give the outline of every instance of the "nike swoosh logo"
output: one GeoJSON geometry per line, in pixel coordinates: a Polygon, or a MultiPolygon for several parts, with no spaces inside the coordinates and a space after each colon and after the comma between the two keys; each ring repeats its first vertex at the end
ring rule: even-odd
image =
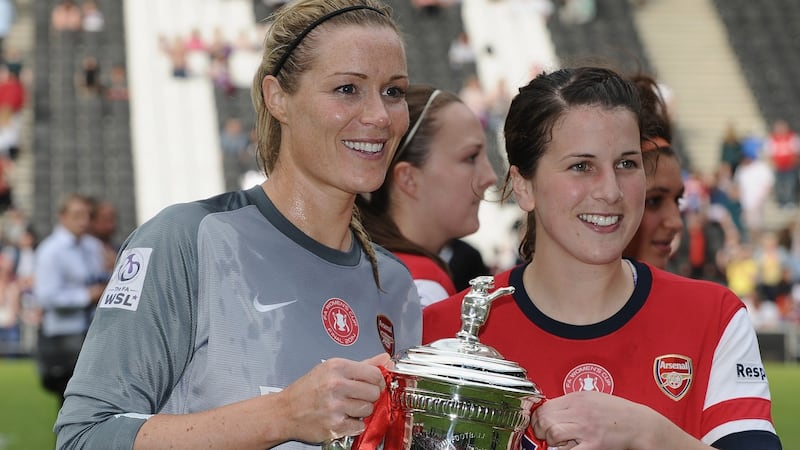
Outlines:
{"type": "Polygon", "coordinates": [[[256,310],[260,312],[267,312],[275,310],[291,304],[297,302],[297,300],[293,300],[285,302],[266,305],[259,302],[257,295],[253,301],[253,305],[256,310]]]}

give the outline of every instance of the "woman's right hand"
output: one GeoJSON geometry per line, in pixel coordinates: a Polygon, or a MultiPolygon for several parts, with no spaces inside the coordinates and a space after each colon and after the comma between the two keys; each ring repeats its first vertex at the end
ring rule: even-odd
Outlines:
{"type": "Polygon", "coordinates": [[[281,396],[284,410],[278,414],[285,415],[288,439],[312,443],[317,443],[345,436],[359,435],[364,429],[363,418],[372,414],[374,406],[386,384],[379,367],[391,365],[389,354],[381,354],[360,362],[337,358],[331,358],[316,366],[305,375],[290,385],[277,395],[281,396]]]}

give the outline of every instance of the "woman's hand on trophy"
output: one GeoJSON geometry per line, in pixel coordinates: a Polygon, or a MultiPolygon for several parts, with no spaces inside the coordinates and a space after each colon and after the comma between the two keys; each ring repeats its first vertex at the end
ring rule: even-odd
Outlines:
{"type": "Polygon", "coordinates": [[[385,386],[384,378],[379,367],[391,365],[390,355],[382,354],[360,362],[338,358],[331,358],[321,363],[281,392],[285,402],[287,423],[290,428],[289,433],[291,439],[312,443],[317,443],[347,436],[359,435],[364,429],[363,418],[372,414],[374,406],[385,386]]]}
{"type": "Polygon", "coordinates": [[[567,394],[563,396],[550,399],[534,411],[531,418],[532,427],[536,436],[547,441],[549,448],[589,450],[600,449],[632,449],[643,448],[638,441],[642,434],[643,420],[650,416],[646,411],[652,411],[645,407],[619,397],[595,391],[584,391],[567,394]]]}

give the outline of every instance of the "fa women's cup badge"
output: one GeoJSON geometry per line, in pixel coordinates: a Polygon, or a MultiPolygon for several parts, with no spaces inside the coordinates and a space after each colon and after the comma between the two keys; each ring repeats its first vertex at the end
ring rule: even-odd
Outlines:
{"type": "Polygon", "coordinates": [[[684,397],[689,390],[692,383],[693,375],[693,366],[691,358],[677,354],[670,354],[657,357],[654,361],[654,374],[655,380],[662,392],[672,399],[678,401],[684,397]]]}

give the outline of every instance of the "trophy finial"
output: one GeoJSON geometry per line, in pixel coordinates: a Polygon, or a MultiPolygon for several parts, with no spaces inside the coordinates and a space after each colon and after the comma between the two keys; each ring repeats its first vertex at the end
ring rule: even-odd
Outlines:
{"type": "Polygon", "coordinates": [[[474,346],[478,343],[478,339],[477,335],[480,328],[485,322],[488,316],[491,303],[496,299],[503,296],[511,294],[515,291],[515,288],[510,286],[498,289],[490,293],[489,291],[494,288],[494,276],[481,276],[470,280],[471,289],[464,297],[461,308],[462,328],[456,335],[468,348],[474,346]]]}

